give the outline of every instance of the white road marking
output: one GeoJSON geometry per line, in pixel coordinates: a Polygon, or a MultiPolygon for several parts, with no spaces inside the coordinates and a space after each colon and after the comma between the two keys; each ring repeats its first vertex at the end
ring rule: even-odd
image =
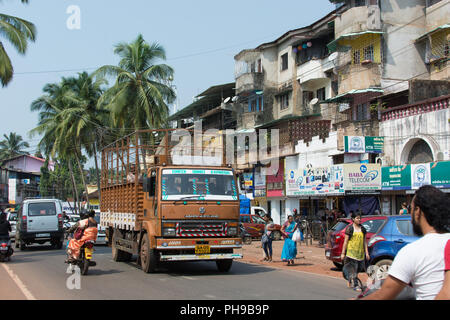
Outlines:
{"type": "Polygon", "coordinates": [[[17,275],[6,265],[5,264],[1,264],[10,276],[13,281],[15,282],[19,289],[20,289],[27,299],[28,300],[37,300],[27,288],[17,275]]]}

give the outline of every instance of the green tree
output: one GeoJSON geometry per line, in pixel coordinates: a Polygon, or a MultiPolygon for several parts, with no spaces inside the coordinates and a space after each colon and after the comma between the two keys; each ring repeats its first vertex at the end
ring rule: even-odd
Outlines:
{"type": "Polygon", "coordinates": [[[111,113],[113,125],[117,128],[134,129],[159,128],[166,125],[169,112],[168,104],[173,103],[176,97],[171,84],[174,72],[172,68],[165,64],[157,64],[158,60],[166,60],[165,48],[156,43],[149,44],[145,42],[142,35],[138,35],[137,39],[130,43],[121,43],[115,46],[114,53],[118,55],[121,59],[118,66],[107,65],[98,69],[94,74],[101,77],[111,76],[115,78],[115,84],[104,93],[99,103],[105,104],[111,113]]]}
{"type": "MultiPolygon", "coordinates": [[[[29,41],[34,42],[36,37],[36,28],[32,23],[17,17],[12,16],[0,13],[0,35],[8,41],[21,55],[26,53],[29,41]]],[[[12,79],[14,71],[11,61],[1,41],[0,42],[0,82],[4,88],[12,79]]],[[[22,3],[28,3],[28,0],[21,0],[22,3]]]]}
{"type": "Polygon", "coordinates": [[[0,141],[0,159],[4,160],[22,154],[27,154],[29,153],[22,150],[31,146],[25,141],[23,141],[23,138],[16,133],[12,132],[8,135],[4,134],[4,140],[0,141]]]}

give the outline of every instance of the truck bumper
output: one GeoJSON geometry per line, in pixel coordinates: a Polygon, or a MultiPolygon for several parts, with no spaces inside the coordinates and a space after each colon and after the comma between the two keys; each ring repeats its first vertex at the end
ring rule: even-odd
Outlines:
{"type": "Polygon", "coordinates": [[[185,255],[175,255],[165,254],[161,253],[160,260],[161,261],[209,261],[213,260],[232,259],[242,259],[242,254],[227,253],[221,254],[198,255],[193,255],[189,254],[185,255]]]}

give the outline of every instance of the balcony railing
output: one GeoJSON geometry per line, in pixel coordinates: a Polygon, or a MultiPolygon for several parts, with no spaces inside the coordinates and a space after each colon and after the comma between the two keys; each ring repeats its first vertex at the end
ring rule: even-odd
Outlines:
{"type": "Polygon", "coordinates": [[[446,95],[412,104],[405,105],[393,108],[382,112],[381,121],[395,120],[407,117],[419,115],[425,113],[437,111],[442,110],[449,108],[450,102],[450,95],[446,95]]]}

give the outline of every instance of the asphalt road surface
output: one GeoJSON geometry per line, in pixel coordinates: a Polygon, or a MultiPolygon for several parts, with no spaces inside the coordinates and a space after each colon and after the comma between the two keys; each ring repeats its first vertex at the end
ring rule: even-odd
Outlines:
{"type": "Polygon", "coordinates": [[[34,245],[23,252],[16,250],[10,262],[0,263],[0,275],[3,279],[0,289],[0,299],[35,299],[39,300],[52,299],[72,300],[85,299],[127,299],[140,300],[145,299],[186,300],[337,300],[355,297],[356,293],[348,289],[344,280],[296,271],[278,269],[235,261],[229,273],[218,273],[215,262],[164,263],[158,273],[146,274],[140,270],[135,261],[127,263],[113,261],[110,248],[103,246],[96,246],[94,256],[97,266],[90,268],[87,276],[76,277],[71,273],[67,273],[68,266],[63,262],[66,258],[64,250],[57,250],[45,245],[34,245]]]}

